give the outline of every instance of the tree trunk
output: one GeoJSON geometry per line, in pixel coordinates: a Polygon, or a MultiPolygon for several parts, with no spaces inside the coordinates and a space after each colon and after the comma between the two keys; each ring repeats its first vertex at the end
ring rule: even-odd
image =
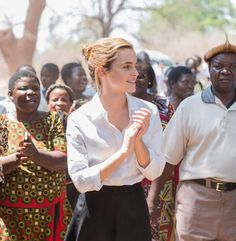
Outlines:
{"type": "Polygon", "coordinates": [[[10,74],[14,73],[18,66],[24,64],[28,64],[32,65],[33,56],[35,51],[37,39],[38,28],[41,16],[46,4],[46,0],[29,0],[29,5],[24,26],[24,32],[22,38],[17,39],[14,35],[12,29],[2,30],[0,32],[0,48],[2,52],[5,61],[6,61],[8,68],[10,74]]]}

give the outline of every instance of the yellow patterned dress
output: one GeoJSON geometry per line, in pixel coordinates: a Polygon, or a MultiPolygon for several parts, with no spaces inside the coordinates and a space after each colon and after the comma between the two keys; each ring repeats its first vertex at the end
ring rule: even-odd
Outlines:
{"type": "MultiPolygon", "coordinates": [[[[6,175],[0,189],[0,216],[3,222],[1,233],[8,234],[12,241],[17,240],[21,241],[26,240],[31,240],[58,241],[63,240],[71,214],[71,210],[66,197],[66,176],[65,171],[51,171],[40,166],[31,161],[27,161],[24,165],[29,172],[19,168],[6,175]]],[[[66,141],[60,118],[57,113],[51,112],[44,117],[34,122],[17,122],[12,120],[6,115],[0,116],[0,136],[5,136],[1,140],[1,146],[0,155],[5,156],[15,153],[26,132],[30,135],[32,141],[37,148],[50,151],[57,150],[66,153],[66,141]]]]}
{"type": "MultiPolygon", "coordinates": [[[[175,198],[176,182],[176,173],[174,172],[170,178],[166,182],[160,194],[159,203],[159,209],[161,210],[160,219],[155,220],[151,225],[152,237],[152,241],[172,241],[173,230],[174,222],[174,210],[175,198]]],[[[174,114],[174,107],[170,104],[168,98],[156,95],[149,95],[149,101],[156,105],[159,111],[161,121],[163,129],[164,130],[173,114],[174,114]]],[[[144,179],[142,182],[142,184],[147,197],[151,184],[150,180],[144,179]]]]}

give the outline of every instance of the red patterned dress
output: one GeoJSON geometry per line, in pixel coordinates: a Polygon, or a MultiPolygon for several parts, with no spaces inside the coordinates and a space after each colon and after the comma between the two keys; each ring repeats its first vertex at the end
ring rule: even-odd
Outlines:
{"type": "MultiPolygon", "coordinates": [[[[157,220],[151,224],[152,234],[152,239],[156,241],[170,241],[172,233],[173,228],[174,210],[175,201],[176,177],[176,173],[173,173],[170,179],[166,182],[162,191],[161,192],[159,202],[159,207],[161,211],[161,215],[160,220],[157,220]]],[[[172,116],[174,112],[174,107],[170,104],[168,98],[156,95],[150,95],[149,93],[148,97],[149,101],[156,105],[158,109],[163,129],[164,129],[172,116]]],[[[144,179],[142,183],[145,191],[146,197],[149,191],[151,184],[150,180],[144,179]]]]}
{"type": "MultiPolygon", "coordinates": [[[[31,161],[27,161],[24,165],[29,172],[24,171],[19,167],[4,177],[4,182],[0,188],[0,216],[4,224],[0,233],[8,234],[11,240],[31,240],[58,241],[63,240],[71,214],[71,210],[66,197],[66,176],[65,171],[51,171],[40,166],[31,161]]],[[[6,115],[0,116],[0,135],[5,137],[5,141],[1,139],[2,148],[0,154],[6,156],[15,153],[26,132],[30,135],[32,141],[37,148],[50,151],[56,150],[66,152],[66,140],[59,115],[51,111],[44,117],[34,122],[17,122],[12,120],[6,115]]]]}

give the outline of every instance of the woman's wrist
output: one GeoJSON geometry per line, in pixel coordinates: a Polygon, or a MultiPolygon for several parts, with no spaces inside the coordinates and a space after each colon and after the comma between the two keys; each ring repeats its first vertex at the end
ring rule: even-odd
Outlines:
{"type": "Polygon", "coordinates": [[[128,156],[128,152],[129,152],[128,148],[122,146],[118,151],[118,153],[120,156],[121,157],[127,158],[126,157],[128,156]]]}
{"type": "Polygon", "coordinates": [[[136,137],[135,140],[135,146],[137,146],[144,145],[142,137],[136,137]]]}
{"type": "Polygon", "coordinates": [[[38,163],[41,159],[41,157],[42,153],[38,150],[34,153],[32,160],[33,158],[33,160],[37,165],[38,163]]]}

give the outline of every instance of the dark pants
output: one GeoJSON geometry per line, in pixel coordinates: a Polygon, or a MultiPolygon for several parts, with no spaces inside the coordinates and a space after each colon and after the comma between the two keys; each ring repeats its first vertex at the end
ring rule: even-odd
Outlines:
{"type": "Polygon", "coordinates": [[[120,186],[116,187],[112,186],[105,186],[99,191],[94,191],[79,195],[77,207],[75,208],[71,222],[69,226],[65,241],[151,241],[150,225],[149,220],[148,210],[143,190],[140,183],[130,186],[120,186]]]}
{"type": "Polygon", "coordinates": [[[67,193],[67,197],[72,209],[72,211],[74,210],[78,199],[79,194],[78,190],[77,190],[72,182],[66,185],[67,193]]]}
{"type": "Polygon", "coordinates": [[[73,211],[76,205],[78,199],[79,193],[77,189],[75,187],[67,171],[67,183],[66,187],[67,191],[67,197],[72,209],[72,211],[73,211]]]}

